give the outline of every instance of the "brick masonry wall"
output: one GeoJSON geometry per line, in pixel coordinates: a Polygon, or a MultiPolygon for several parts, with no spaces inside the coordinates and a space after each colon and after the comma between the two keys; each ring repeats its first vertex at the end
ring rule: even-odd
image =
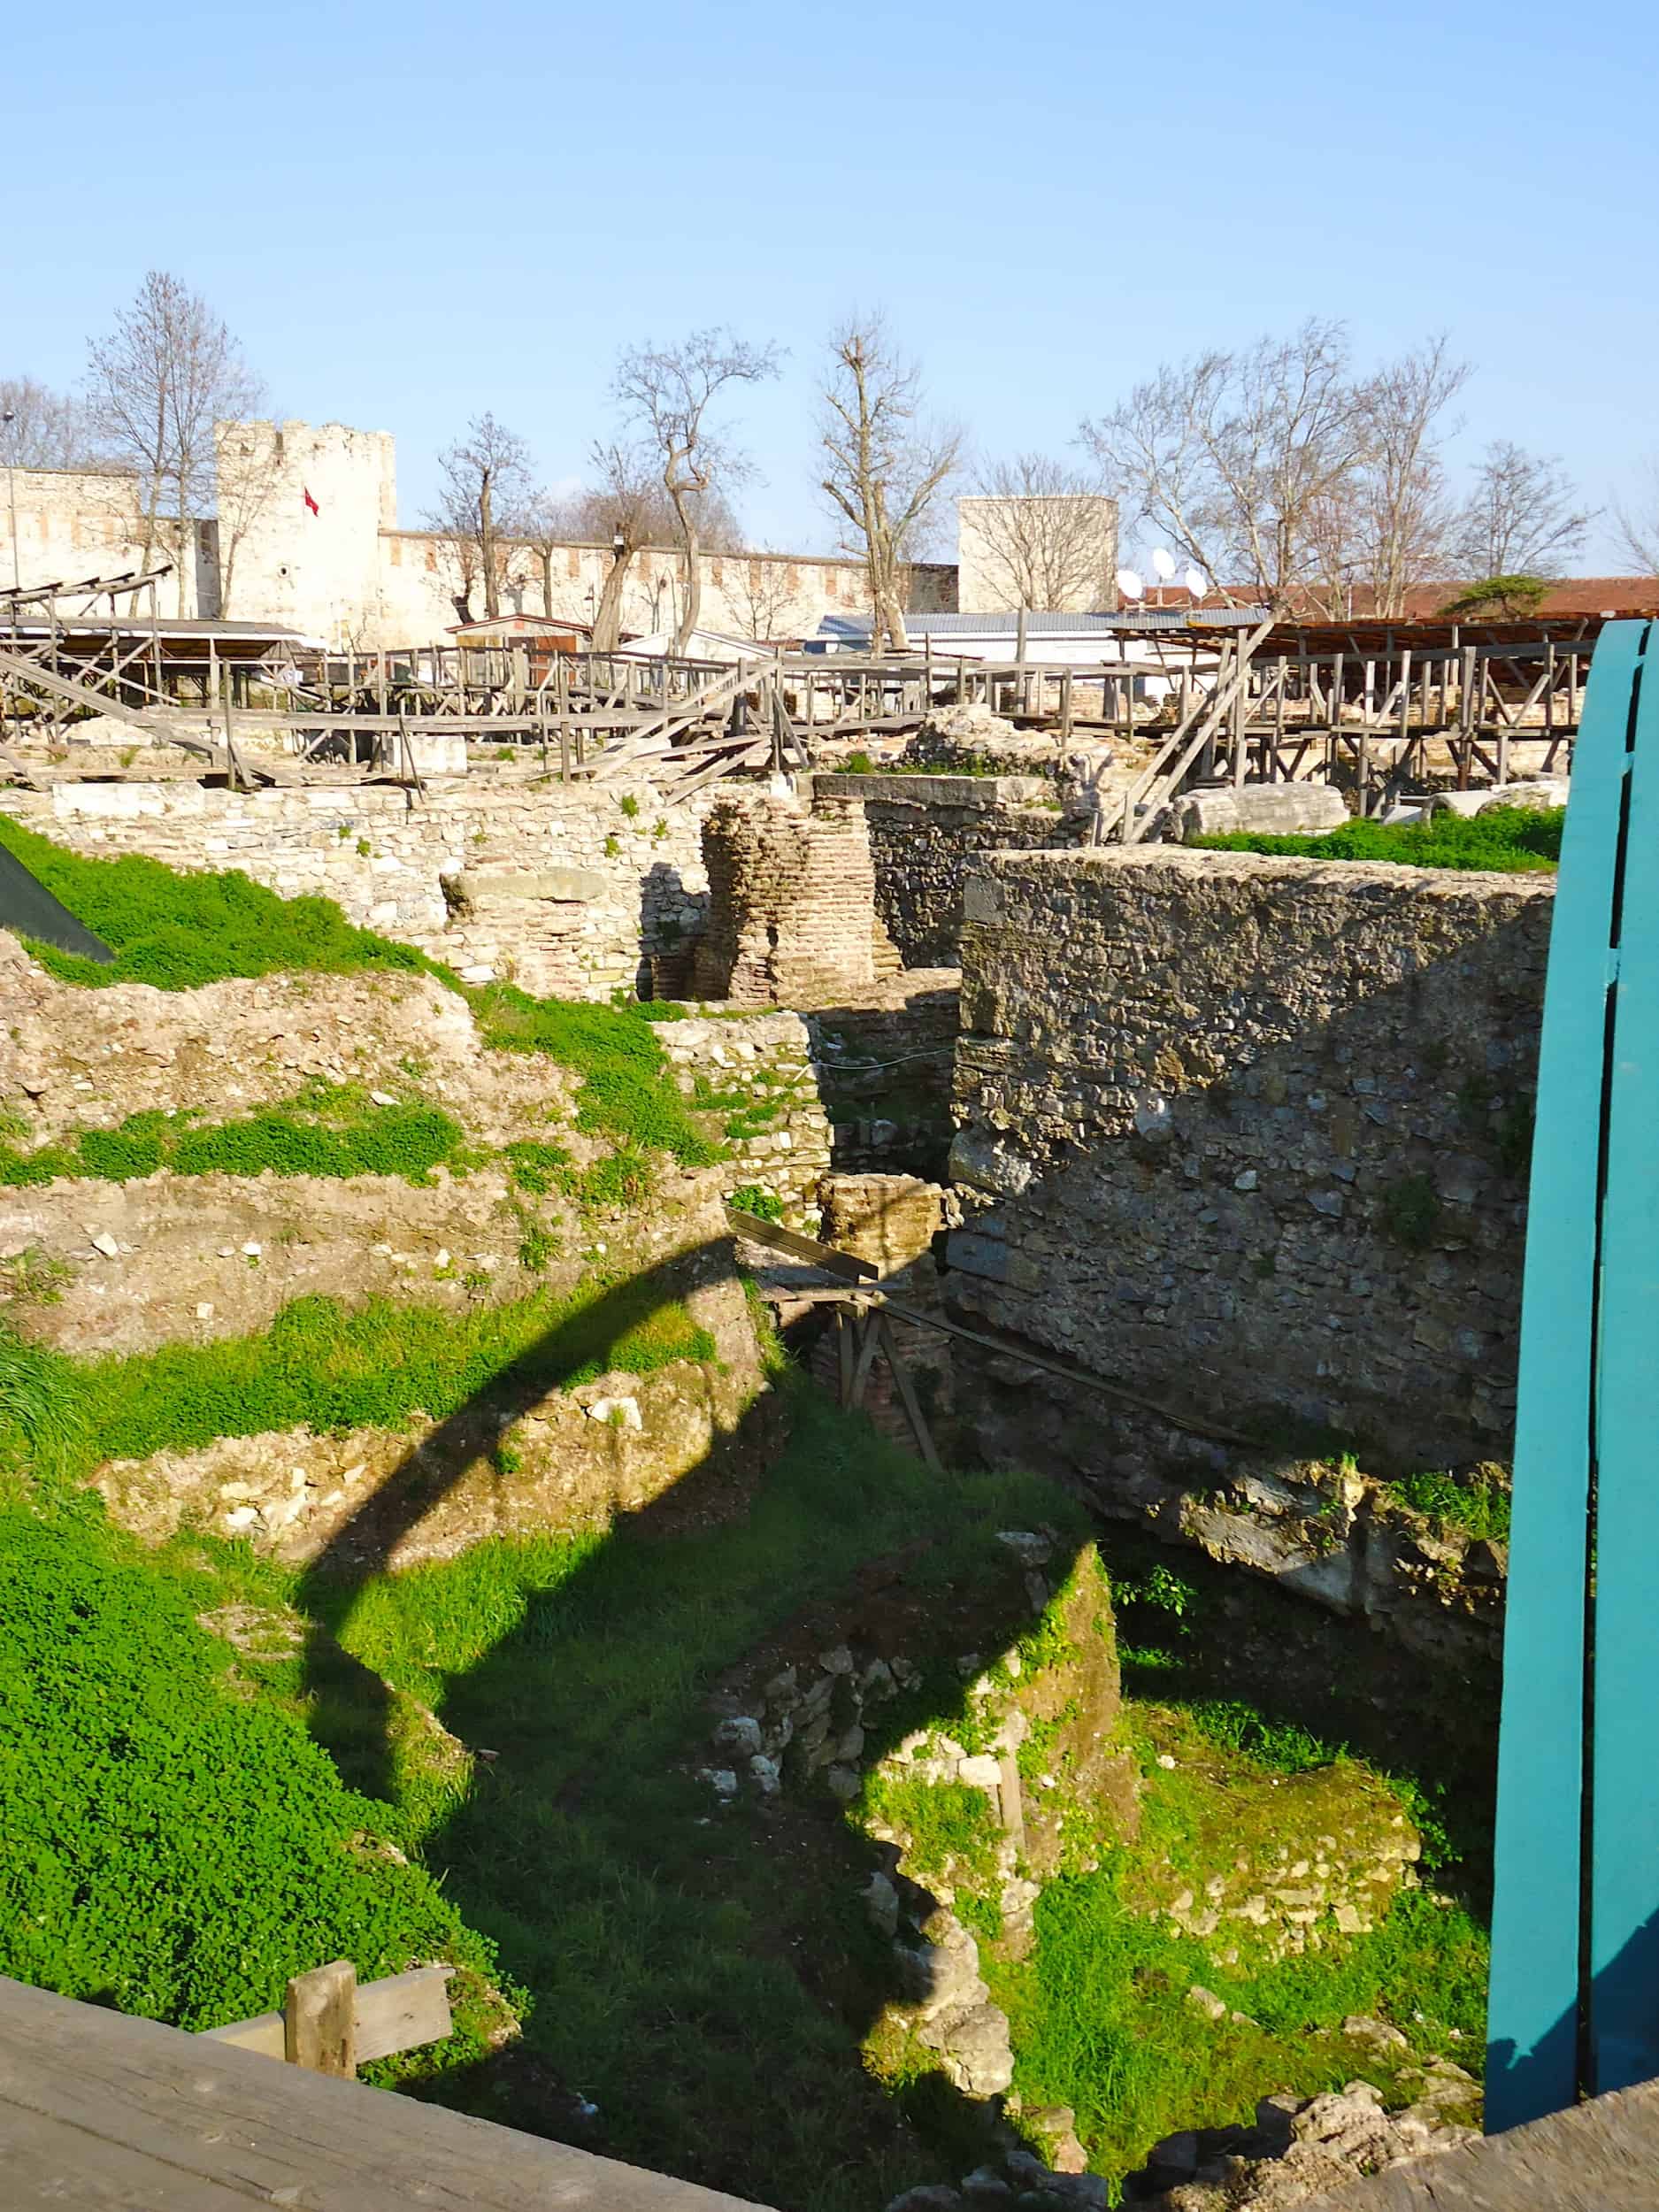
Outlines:
{"type": "Polygon", "coordinates": [[[284,896],[314,893],[335,900],[353,922],[412,942],[478,980],[509,976],[534,994],[600,998],[659,979],[675,988],[703,922],[707,895],[700,833],[708,799],[671,804],[645,786],[597,792],[532,791],[478,778],[430,783],[428,799],[410,807],[403,791],[359,787],[234,793],[194,783],[58,783],[48,795],[7,788],[0,803],[17,819],[85,855],[142,853],[182,868],[238,869],[284,896]]]}
{"type": "Polygon", "coordinates": [[[1351,1435],[1398,1466],[1441,1466],[1507,1455],[1511,1441],[1525,1214],[1525,1173],[1554,884],[1549,877],[1489,876],[1170,850],[987,856],[968,879],[952,1170],[988,1210],[952,1239],[953,1295],[992,1321],[1171,1404],[1224,1423],[1304,1424],[1351,1435]]]}
{"type": "Polygon", "coordinates": [[[816,795],[810,808],[795,801],[729,791],[716,800],[704,824],[703,851],[710,891],[708,926],[695,955],[695,987],[699,996],[743,1005],[816,1006],[864,992],[900,967],[899,956],[876,914],[875,876],[864,809],[856,798],[816,795]]]}
{"type": "Polygon", "coordinates": [[[1079,818],[1062,814],[1052,784],[1034,776],[820,775],[812,780],[819,798],[862,797],[869,828],[877,911],[907,967],[954,966],[959,956],[963,881],[969,864],[988,851],[1076,846],[1084,826],[1079,818]]]}

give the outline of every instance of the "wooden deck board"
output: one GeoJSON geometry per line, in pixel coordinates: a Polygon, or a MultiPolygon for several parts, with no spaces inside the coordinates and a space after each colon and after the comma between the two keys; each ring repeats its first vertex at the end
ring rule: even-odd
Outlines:
{"type": "Polygon", "coordinates": [[[741,2200],[413,2100],[320,2074],[0,1978],[0,2200],[9,2208],[49,2205],[95,2212],[240,2212],[250,2204],[319,2212],[743,2212],[741,2200]]]}

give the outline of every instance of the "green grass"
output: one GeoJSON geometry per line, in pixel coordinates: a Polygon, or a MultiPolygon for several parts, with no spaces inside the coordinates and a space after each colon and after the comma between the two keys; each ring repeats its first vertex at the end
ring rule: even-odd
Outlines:
{"type": "Polygon", "coordinates": [[[1441,869],[1509,872],[1551,872],[1558,865],[1564,811],[1502,808],[1468,818],[1441,810],[1422,823],[1388,825],[1356,819],[1323,836],[1218,835],[1194,841],[1202,849],[1245,851],[1297,857],[1389,862],[1441,869]]]}
{"type": "Polygon", "coordinates": [[[97,987],[137,981],[168,990],[191,989],[227,977],[253,978],[284,971],[424,972],[433,966],[419,951],[349,925],[334,902],[316,897],[281,899],[238,872],[182,873],[141,856],[90,861],[71,854],[0,813],[0,841],[51,893],[116,954],[113,963],[103,964],[32,941],[29,949],[59,979],[97,987]]]}
{"type": "Polygon", "coordinates": [[[114,1130],[85,1130],[27,1151],[0,1141],[0,1187],[29,1187],[64,1178],[99,1179],[120,1183],[165,1171],[187,1177],[220,1171],[250,1178],[261,1174],[348,1179],[366,1175],[394,1175],[418,1186],[430,1184],[435,1166],[453,1160],[462,1148],[463,1131],[451,1117],[437,1109],[410,1103],[378,1107],[350,1087],[317,1086],[289,1105],[267,1107],[228,1123],[201,1126],[190,1113],[140,1112],[128,1117],[114,1130]]]}
{"type": "Polygon", "coordinates": [[[468,1000],[488,1047],[542,1054],[582,1078],[576,1113],[578,1127],[646,1150],[664,1150],[684,1166],[706,1165],[720,1156],[695,1124],[666,1070],[652,1017],[634,1004],[611,1005],[535,998],[504,982],[472,989],[417,949],[350,926],[334,902],[318,898],[283,899],[239,872],[180,872],[149,858],[89,859],[70,853],[0,813],[0,841],[117,955],[107,965],[28,940],[29,952],[58,979],[99,988],[129,981],[182,991],[228,978],[252,978],[281,972],[426,974],[468,1000]]]}
{"type": "Polygon", "coordinates": [[[1128,1901],[1122,1863],[1048,1884],[1036,1907],[1037,1943],[1029,1963],[997,1978],[994,1992],[1009,2010],[1018,2056],[1016,2083],[1027,2106],[1063,2102],[1074,2108],[1095,2170],[1115,2176],[1133,2169],[1160,2137],[1185,2127],[1247,2122],[1269,2086],[1304,2096],[1338,2088],[1371,2065],[1338,2031],[1348,2013],[1402,2020],[1422,2049],[1426,2022],[1433,2043],[1478,2064],[1484,2025],[1485,1953],[1482,1933],[1461,1909],[1407,1893],[1377,1929],[1342,1947],[1259,1968],[1245,1978],[1219,1964],[1213,1947],[1171,1933],[1128,1901]],[[1248,2016],[1213,2024],[1187,1997],[1197,1984],[1248,2016]]]}
{"type": "Polygon", "coordinates": [[[1445,1470],[1418,1471],[1392,1481],[1389,1486],[1407,1504],[1448,1530],[1455,1530],[1472,1538],[1506,1544],[1510,1534],[1511,1492],[1503,1470],[1494,1465],[1483,1465],[1462,1476],[1445,1470]]]}
{"type": "Polygon", "coordinates": [[[220,1436],[249,1435],[303,1425],[321,1432],[403,1425],[418,1414],[441,1422],[511,1373],[515,1388],[569,1389],[613,1370],[644,1374],[677,1360],[711,1361],[714,1340],[647,1278],[619,1286],[592,1280],[568,1296],[541,1288],[513,1302],[454,1313],[377,1297],[352,1309],[319,1295],[291,1302],[261,1333],[197,1345],[174,1341],[150,1353],[81,1361],[26,1345],[0,1323],[0,1466],[11,1456],[43,1437],[69,1472],[82,1475],[104,1460],[200,1448],[220,1436]]]}
{"type": "Polygon", "coordinates": [[[481,2056],[492,2008],[482,2000],[493,1955],[428,1873],[393,1855],[396,1824],[384,1808],[349,1790],[296,1717],[238,1694],[227,1647],[196,1624],[200,1592],[160,1572],[86,1502],[43,1511],[12,1499],[0,1509],[0,1971],[40,1985],[196,2030],[278,2007],[289,1975],[348,1955],[365,1980],[437,1958],[463,1966],[457,2035],[420,2065],[481,2056]]]}

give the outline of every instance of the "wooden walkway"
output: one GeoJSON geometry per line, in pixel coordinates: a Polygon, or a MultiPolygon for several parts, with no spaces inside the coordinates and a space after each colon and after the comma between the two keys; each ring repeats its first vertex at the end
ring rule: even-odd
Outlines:
{"type": "Polygon", "coordinates": [[[0,2202],[11,2212],[41,2205],[88,2212],[241,2212],[251,2206],[296,2208],[296,2212],[745,2212],[742,2200],[494,2124],[0,1978],[0,2202]]]}

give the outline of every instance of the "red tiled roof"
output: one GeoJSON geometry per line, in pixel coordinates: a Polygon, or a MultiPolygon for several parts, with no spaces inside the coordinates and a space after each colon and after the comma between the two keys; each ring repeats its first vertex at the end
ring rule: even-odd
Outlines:
{"type": "MultiPolygon", "coordinates": [[[[1659,615],[1659,576],[1616,576],[1561,579],[1550,581],[1538,606],[1525,609],[1527,617],[1560,619],[1580,616],[1659,615]]],[[[1146,604],[1177,609],[1252,605],[1260,595],[1243,585],[1195,597],[1180,586],[1171,586],[1148,594],[1146,604]]],[[[1407,592],[1404,619],[1432,619],[1471,587],[1468,583],[1448,580],[1419,585],[1407,592]]],[[[1355,619],[1371,619],[1371,594],[1363,589],[1355,591],[1352,607],[1342,611],[1355,619]]],[[[1333,620],[1330,611],[1310,595],[1302,611],[1314,620],[1333,620]]]]}

